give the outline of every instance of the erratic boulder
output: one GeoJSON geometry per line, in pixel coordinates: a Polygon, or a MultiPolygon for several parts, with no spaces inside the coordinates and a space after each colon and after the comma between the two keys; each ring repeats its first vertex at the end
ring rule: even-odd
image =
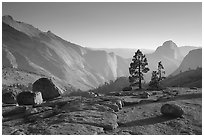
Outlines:
{"type": "Polygon", "coordinates": [[[16,104],[16,97],[14,93],[12,92],[9,92],[2,94],[2,102],[6,104],[16,104]]]}
{"type": "Polygon", "coordinates": [[[31,91],[26,91],[19,93],[16,98],[17,98],[17,103],[20,105],[30,105],[41,104],[43,101],[41,92],[32,93],[31,91]]]}
{"type": "Polygon", "coordinates": [[[62,92],[60,90],[52,81],[51,79],[45,78],[41,78],[39,79],[33,83],[32,91],[33,90],[35,92],[41,92],[42,94],[43,101],[44,100],[50,100],[54,98],[59,97],[62,92]]]}
{"type": "Polygon", "coordinates": [[[184,113],[183,109],[179,106],[175,104],[164,104],[161,108],[161,110],[160,110],[162,114],[166,116],[177,117],[181,117],[184,113]]]}

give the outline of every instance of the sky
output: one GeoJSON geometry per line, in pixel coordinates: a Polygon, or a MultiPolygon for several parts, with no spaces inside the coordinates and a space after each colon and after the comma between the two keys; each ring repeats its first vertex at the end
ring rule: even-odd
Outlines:
{"type": "Polygon", "coordinates": [[[2,15],[11,15],[15,20],[24,22],[32,25],[45,32],[49,30],[55,34],[66,40],[84,47],[101,48],[132,48],[155,49],[163,44],[165,41],[170,40],[174,41],[179,46],[202,46],[202,3],[198,2],[178,3],[179,2],[169,3],[162,3],[156,2],[152,3],[148,2],[138,2],[128,3],[124,2],[102,3],[97,2],[95,3],[86,2],[82,3],[78,2],[78,3],[69,2],[63,3],[33,3],[29,2],[27,3],[19,2],[21,3],[3,2],[2,5],[2,15]]]}

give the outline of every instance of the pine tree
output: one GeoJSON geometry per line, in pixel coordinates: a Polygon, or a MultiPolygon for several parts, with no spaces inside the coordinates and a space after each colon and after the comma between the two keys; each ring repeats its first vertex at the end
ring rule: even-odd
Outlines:
{"type": "Polygon", "coordinates": [[[166,78],[162,75],[165,74],[164,68],[161,62],[162,61],[158,62],[158,70],[157,71],[153,71],[152,74],[151,80],[149,84],[149,85],[151,88],[152,89],[157,89],[161,88],[160,81],[166,78]]]}
{"type": "Polygon", "coordinates": [[[163,80],[165,77],[161,75],[164,74],[165,74],[164,68],[160,60],[158,63],[158,72],[157,72],[159,80],[158,78],[158,82],[159,81],[163,80]]]}
{"type": "Polygon", "coordinates": [[[159,89],[159,79],[157,71],[153,71],[152,73],[151,80],[149,84],[149,87],[152,89],[159,89]]]}
{"type": "Polygon", "coordinates": [[[144,73],[147,73],[149,70],[150,69],[146,66],[148,65],[147,60],[144,54],[138,49],[136,53],[135,51],[135,56],[134,54],[131,64],[130,62],[129,72],[130,74],[129,79],[129,83],[130,81],[131,85],[134,85],[138,83],[139,83],[139,89],[143,88],[141,86],[141,82],[144,78],[143,77],[144,73]]]}

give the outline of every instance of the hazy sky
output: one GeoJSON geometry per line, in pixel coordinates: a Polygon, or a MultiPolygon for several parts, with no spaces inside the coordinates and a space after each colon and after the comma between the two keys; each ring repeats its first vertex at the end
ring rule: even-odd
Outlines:
{"type": "Polygon", "coordinates": [[[86,47],[102,48],[141,48],[154,49],[162,44],[165,40],[172,40],[179,46],[191,45],[192,46],[202,46],[202,3],[140,3],[136,2],[132,3],[21,3],[2,3],[2,15],[11,15],[16,20],[22,21],[33,25],[43,31],[51,30],[52,32],[66,40],[86,47]]]}

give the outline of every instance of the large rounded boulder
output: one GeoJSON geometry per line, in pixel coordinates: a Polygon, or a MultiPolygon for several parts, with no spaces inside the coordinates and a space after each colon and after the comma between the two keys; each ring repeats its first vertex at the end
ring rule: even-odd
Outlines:
{"type": "Polygon", "coordinates": [[[14,93],[12,92],[6,92],[8,93],[3,93],[2,96],[2,102],[6,104],[16,104],[16,97],[14,93]]]}
{"type": "Polygon", "coordinates": [[[41,104],[43,101],[42,97],[41,92],[37,92],[33,93],[30,91],[24,91],[20,93],[19,93],[16,98],[17,99],[17,103],[20,105],[30,105],[41,104]]]}
{"type": "Polygon", "coordinates": [[[161,108],[161,110],[160,110],[163,115],[173,117],[181,117],[184,113],[183,109],[179,106],[175,104],[164,104],[161,108]]]}
{"type": "Polygon", "coordinates": [[[51,79],[45,78],[41,78],[39,79],[33,83],[33,84],[32,88],[33,92],[41,92],[42,94],[43,101],[44,100],[50,100],[60,96],[61,92],[59,88],[53,83],[51,79]]]}

